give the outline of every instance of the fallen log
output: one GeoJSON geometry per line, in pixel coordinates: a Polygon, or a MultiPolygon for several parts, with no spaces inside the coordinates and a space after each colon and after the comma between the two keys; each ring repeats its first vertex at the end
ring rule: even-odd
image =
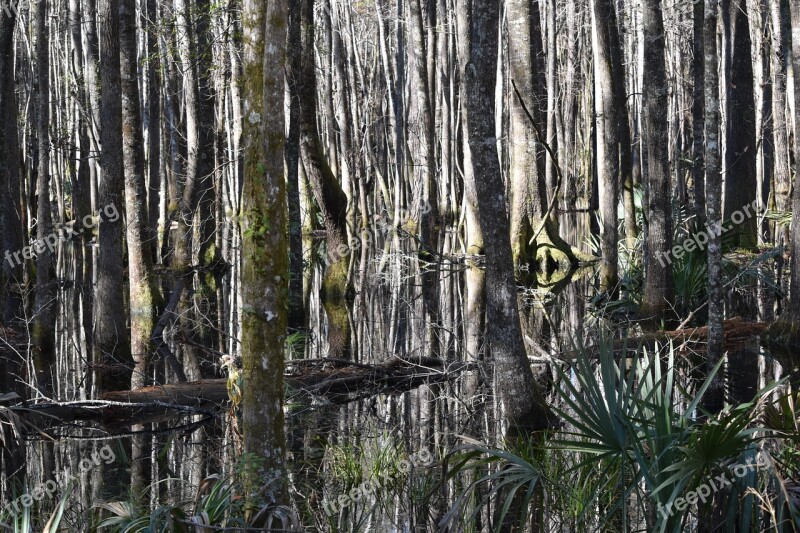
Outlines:
{"type": "MultiPolygon", "coordinates": [[[[35,427],[43,430],[80,422],[99,422],[109,431],[114,432],[135,424],[152,423],[187,415],[216,416],[229,406],[228,379],[207,379],[200,381],[151,386],[129,391],[116,391],[103,394],[99,400],[21,405],[0,408],[17,417],[28,427],[35,427]]],[[[440,360],[427,359],[412,361],[395,358],[379,365],[351,364],[345,361],[314,360],[312,364],[295,364],[295,373],[285,375],[287,394],[294,402],[302,398],[314,402],[341,404],[378,394],[391,394],[405,392],[424,384],[444,382],[473,367],[473,363],[446,363],[440,360]]]]}
{"type": "MultiPolygon", "coordinates": [[[[612,342],[612,347],[616,355],[621,356],[634,357],[642,354],[644,349],[651,351],[655,349],[656,345],[663,346],[670,342],[679,353],[705,353],[708,335],[708,326],[650,333],[626,339],[617,339],[612,342]]],[[[769,324],[757,322],[746,322],[740,316],[723,321],[723,350],[731,351],[743,348],[759,342],[759,337],[767,328],[769,324]]],[[[600,346],[594,345],[585,347],[586,354],[592,358],[598,357],[600,346]]],[[[573,360],[580,354],[579,350],[565,351],[559,358],[565,360],[573,360]]]]}

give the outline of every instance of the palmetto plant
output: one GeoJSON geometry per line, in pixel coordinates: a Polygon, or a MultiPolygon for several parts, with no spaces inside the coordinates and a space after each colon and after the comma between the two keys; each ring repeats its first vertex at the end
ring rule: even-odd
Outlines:
{"type": "MultiPolygon", "coordinates": [[[[712,500],[676,510],[673,504],[733,464],[755,456],[766,438],[779,436],[756,425],[758,413],[768,395],[779,384],[773,384],[757,394],[753,401],[726,409],[713,416],[703,412],[702,397],[723,361],[697,387],[686,385],[677,370],[674,350],[669,345],[652,352],[640,351],[638,359],[628,364],[616,353],[631,353],[626,349],[616,352],[608,339],[601,337],[598,360],[590,360],[583,348],[578,345],[578,356],[569,371],[557,368],[562,381],[556,389],[562,406],[555,408],[566,425],[546,446],[546,455],[538,462],[525,460],[514,454],[472,445],[464,451],[469,454],[452,469],[451,477],[468,468],[495,464],[496,468],[474,483],[490,486],[489,492],[496,495],[503,485],[525,492],[525,498],[515,498],[513,504],[527,506],[533,502],[529,496],[539,484],[549,496],[544,505],[549,516],[563,524],[572,521],[587,531],[608,528],[626,531],[644,527],[649,531],[674,532],[686,530],[688,522],[713,505],[712,500]],[[557,470],[545,465],[566,460],[568,464],[557,470]],[[582,490],[576,490],[573,486],[575,478],[585,481],[582,490]]],[[[751,472],[733,481],[727,491],[716,492],[717,502],[724,501],[728,526],[749,528],[765,518],[754,494],[769,495],[769,490],[757,491],[769,483],[770,472],[751,472]]],[[[472,486],[461,493],[447,519],[453,523],[457,517],[469,520],[478,510],[465,508],[472,486]]],[[[512,494],[507,491],[507,499],[496,504],[503,510],[512,504],[512,494]]]]}

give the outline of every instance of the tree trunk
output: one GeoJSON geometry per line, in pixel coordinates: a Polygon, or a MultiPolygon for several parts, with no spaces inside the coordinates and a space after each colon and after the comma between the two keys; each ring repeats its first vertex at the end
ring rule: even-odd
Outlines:
{"type": "Polygon", "coordinates": [[[743,211],[744,206],[750,206],[756,198],[756,169],[757,149],[755,104],[753,70],[750,30],[745,0],[733,0],[729,10],[730,43],[731,51],[726,91],[728,97],[725,160],[724,200],[723,213],[724,219],[732,219],[730,237],[733,245],[753,249],[757,245],[756,232],[756,217],[743,211]],[[738,217],[734,213],[745,214],[743,221],[737,224],[738,217]]]}
{"type": "Polygon", "coordinates": [[[692,164],[693,198],[694,213],[697,218],[697,227],[702,228],[705,223],[705,169],[704,150],[705,98],[704,31],[704,0],[697,0],[693,5],[693,51],[692,70],[693,76],[692,113],[693,123],[692,164]]]}
{"type": "Polygon", "coordinates": [[[242,199],[242,331],[243,419],[244,451],[262,458],[257,477],[247,479],[248,498],[259,496],[269,503],[286,504],[288,496],[286,475],[283,399],[284,344],[287,333],[288,280],[287,207],[284,162],[284,99],[285,83],[284,66],[288,10],[286,0],[266,3],[255,0],[245,0],[243,10],[244,47],[242,86],[244,109],[243,147],[244,169],[242,199]]]}
{"type": "Polygon", "coordinates": [[[100,40],[101,92],[101,158],[102,178],[99,184],[98,204],[99,216],[99,252],[94,300],[95,332],[95,363],[98,367],[98,387],[100,391],[123,390],[130,388],[131,380],[131,350],[127,326],[127,315],[124,303],[123,233],[124,227],[123,209],[124,205],[123,145],[122,138],[122,108],[120,66],[119,0],[99,0],[98,11],[100,40]]]}
{"type": "Polygon", "coordinates": [[[287,85],[289,101],[289,122],[288,137],[286,141],[287,184],[289,223],[290,273],[289,288],[289,329],[299,329],[305,327],[305,315],[303,293],[303,248],[300,191],[300,105],[297,85],[300,81],[301,69],[301,27],[300,14],[297,9],[290,9],[287,36],[287,50],[295,51],[287,55],[287,85]]]}
{"type": "Polygon", "coordinates": [[[536,128],[545,135],[547,100],[546,66],[541,35],[542,31],[538,6],[527,0],[507,0],[508,17],[509,75],[524,102],[512,93],[509,98],[509,155],[510,159],[509,178],[511,212],[510,217],[510,234],[514,265],[528,267],[542,265],[545,272],[557,266],[566,268],[578,262],[570,247],[560,238],[555,220],[545,216],[548,204],[545,156],[545,152],[541,142],[547,139],[537,139],[536,128]],[[532,124],[523,107],[523,103],[530,113],[535,125],[532,124]]]}
{"type": "Polygon", "coordinates": [[[643,297],[640,313],[651,326],[656,326],[663,320],[667,319],[666,314],[674,303],[674,290],[671,260],[664,260],[672,246],[672,235],[673,229],[671,207],[668,128],[667,117],[668,104],[667,93],[668,88],[665,70],[665,37],[660,0],[645,0],[643,6],[644,44],[643,98],[643,125],[642,138],[646,148],[648,190],[647,209],[648,228],[647,232],[643,297]]]}
{"type": "Polygon", "coordinates": [[[49,4],[48,0],[44,0],[36,6],[37,41],[36,49],[38,88],[38,111],[37,126],[38,148],[37,191],[38,201],[37,206],[36,243],[32,247],[36,254],[36,276],[33,337],[34,365],[37,374],[38,388],[44,394],[52,397],[55,393],[52,374],[56,362],[55,343],[56,295],[54,250],[47,250],[44,240],[53,234],[50,194],[50,140],[49,136],[50,118],[50,77],[49,32],[47,22],[49,4]]]}
{"type": "MultiPolygon", "coordinates": [[[[790,302],[788,312],[790,320],[800,323],[800,135],[796,134],[800,131],[800,108],[797,104],[800,100],[800,83],[794,83],[794,125],[795,129],[794,142],[795,178],[792,197],[791,250],[790,265],[791,269],[790,292],[790,302]]],[[[800,80],[800,3],[793,1],[789,3],[791,7],[792,49],[792,67],[794,80],[800,80]]]]}
{"type": "Polygon", "coordinates": [[[147,192],[145,178],[144,139],[141,118],[137,66],[137,55],[135,5],[134,0],[120,0],[120,24],[123,154],[125,173],[125,197],[127,216],[128,277],[129,282],[130,308],[131,350],[135,365],[131,387],[136,388],[144,386],[147,377],[148,355],[151,349],[150,340],[155,323],[155,309],[159,298],[155,282],[149,235],[147,192]]]}
{"type": "MultiPolygon", "coordinates": [[[[127,245],[131,348],[134,365],[130,388],[139,388],[147,385],[152,336],[156,318],[156,309],[160,299],[153,270],[152,239],[149,222],[147,186],[145,173],[144,140],[139,97],[136,27],[136,0],[120,0],[119,22],[120,26],[123,157],[125,171],[126,239],[127,245]]],[[[131,469],[132,491],[135,498],[141,497],[149,485],[150,459],[146,435],[134,435],[131,440],[131,469]]],[[[134,427],[134,431],[143,430],[142,426],[134,427]]]]}
{"type": "Polygon", "coordinates": [[[618,289],[618,263],[617,259],[618,233],[618,208],[620,184],[629,181],[631,173],[630,134],[627,115],[627,102],[624,84],[625,78],[616,12],[612,0],[592,0],[593,51],[595,72],[596,140],[597,169],[599,185],[599,207],[602,220],[600,278],[600,290],[615,296],[618,289]]]}
{"type": "Polygon", "coordinates": [[[300,106],[300,129],[301,157],[314,196],[322,214],[325,226],[328,261],[324,276],[321,297],[329,323],[329,337],[330,355],[336,357],[349,357],[351,345],[351,330],[349,322],[348,302],[351,298],[348,271],[350,252],[347,240],[346,214],[348,201],[342,187],[333,173],[322,149],[317,122],[316,70],[314,47],[314,0],[303,0],[292,4],[292,9],[300,11],[302,32],[301,41],[301,82],[298,86],[300,106]]]}
{"type": "Polygon", "coordinates": [[[15,87],[15,60],[14,33],[17,19],[16,1],[2,16],[0,24],[0,112],[3,118],[0,127],[0,200],[2,208],[0,212],[0,225],[3,229],[2,248],[4,250],[2,274],[2,292],[3,302],[2,315],[5,323],[8,324],[23,317],[22,300],[24,258],[20,255],[23,245],[22,209],[20,191],[21,167],[19,153],[18,111],[15,87]]]}
{"type": "MultiPolygon", "coordinates": [[[[791,210],[791,181],[789,149],[789,139],[787,123],[787,57],[790,52],[791,43],[789,6],[785,0],[771,0],[770,5],[771,18],[772,70],[773,74],[772,87],[772,118],[774,161],[774,170],[773,187],[776,206],[778,210],[787,211],[791,210]]],[[[784,241],[788,244],[788,227],[782,236],[784,241]]]]}
{"type": "MultiPolygon", "coordinates": [[[[718,0],[706,0],[704,15],[705,114],[706,208],[707,229],[709,238],[707,255],[709,288],[709,323],[707,369],[712,369],[722,356],[724,306],[722,278],[722,251],[721,234],[716,230],[721,222],[722,212],[722,189],[720,139],[719,131],[720,121],[719,80],[718,76],[719,58],[717,48],[718,0]]],[[[706,404],[716,410],[722,407],[724,393],[721,377],[716,377],[706,395],[706,404]]]]}
{"type": "Polygon", "coordinates": [[[493,0],[473,0],[471,26],[461,31],[469,31],[471,43],[469,59],[462,72],[466,90],[464,121],[472,159],[480,223],[484,237],[487,272],[486,277],[486,316],[490,349],[496,368],[496,382],[511,432],[546,428],[550,421],[549,408],[534,381],[523,342],[518,309],[509,226],[504,190],[495,140],[495,92],[498,45],[499,6],[493,0]]]}

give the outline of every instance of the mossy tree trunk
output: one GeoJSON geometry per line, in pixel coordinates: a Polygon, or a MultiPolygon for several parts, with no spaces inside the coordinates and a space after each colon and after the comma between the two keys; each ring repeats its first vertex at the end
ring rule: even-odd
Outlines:
{"type": "MultiPolygon", "coordinates": [[[[545,151],[519,98],[512,94],[509,101],[510,136],[509,142],[510,160],[509,174],[511,199],[510,232],[514,267],[535,267],[540,264],[545,271],[555,267],[566,268],[578,262],[568,243],[561,239],[555,219],[549,216],[544,220],[548,205],[545,151]],[[531,242],[537,232],[536,240],[531,242]]],[[[527,0],[508,0],[507,4],[508,14],[509,62],[510,76],[537,126],[541,131],[546,123],[547,96],[546,73],[539,6],[527,0]]]]}
{"type": "Polygon", "coordinates": [[[249,497],[253,498],[258,490],[267,503],[284,504],[287,499],[283,403],[284,395],[284,345],[287,334],[288,284],[287,200],[284,161],[284,62],[288,11],[286,0],[269,1],[245,0],[243,8],[244,64],[242,79],[242,94],[244,105],[244,122],[242,142],[244,171],[242,197],[242,323],[241,328],[243,380],[242,421],[245,453],[259,457],[257,473],[251,472],[247,480],[249,497]]]}
{"type": "Polygon", "coordinates": [[[301,158],[312,191],[324,221],[328,262],[325,272],[320,296],[329,324],[329,356],[349,358],[351,345],[351,331],[348,304],[352,299],[348,272],[350,249],[347,239],[347,224],[346,219],[348,200],[343,190],[323,152],[317,122],[316,72],[314,42],[314,0],[302,0],[290,3],[294,15],[299,9],[301,30],[301,66],[300,83],[295,86],[300,104],[300,138],[301,158]]]}
{"type": "MultiPolygon", "coordinates": [[[[152,244],[153,235],[150,231],[145,176],[144,137],[142,123],[137,69],[136,10],[135,0],[121,0],[119,14],[120,30],[123,145],[123,156],[125,167],[125,202],[127,214],[126,237],[128,256],[128,282],[129,286],[131,353],[135,362],[130,387],[134,389],[146,386],[151,348],[151,339],[156,319],[156,310],[161,300],[156,283],[153,267],[152,244]]],[[[147,446],[148,436],[136,435],[132,439],[131,471],[132,489],[135,497],[140,497],[150,483],[150,454],[147,446]]],[[[133,431],[142,430],[144,426],[136,426],[133,431]]]]}

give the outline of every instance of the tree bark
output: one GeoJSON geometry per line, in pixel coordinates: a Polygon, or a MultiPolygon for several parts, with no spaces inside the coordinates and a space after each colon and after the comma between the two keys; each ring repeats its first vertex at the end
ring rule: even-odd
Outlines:
{"type": "Polygon", "coordinates": [[[36,187],[38,199],[37,208],[36,243],[33,247],[36,254],[36,275],[33,336],[34,366],[37,374],[38,388],[43,394],[51,396],[55,393],[52,374],[56,361],[55,344],[56,296],[54,251],[46,248],[43,241],[53,234],[50,194],[50,140],[49,136],[50,118],[50,76],[49,31],[47,23],[49,4],[48,0],[44,0],[36,6],[37,41],[36,48],[38,91],[38,113],[37,122],[38,152],[38,163],[36,187]]]}
{"type": "Polygon", "coordinates": [[[123,230],[124,187],[123,162],[121,80],[120,60],[119,0],[99,0],[98,11],[100,41],[101,115],[101,158],[102,178],[99,184],[98,202],[99,216],[99,255],[97,265],[97,280],[94,297],[95,335],[95,363],[98,367],[98,389],[102,391],[123,390],[130,388],[132,371],[131,347],[127,327],[127,313],[124,305],[123,230]],[[115,210],[118,217],[110,216],[115,210]]]}
{"type": "Polygon", "coordinates": [[[672,246],[673,231],[670,183],[669,146],[667,114],[668,109],[667,84],[665,69],[665,37],[660,0],[644,0],[643,7],[644,42],[643,101],[643,125],[642,138],[646,148],[647,175],[648,185],[647,213],[648,225],[646,243],[645,272],[642,305],[639,313],[652,327],[667,319],[666,314],[674,303],[674,289],[672,273],[672,264],[667,255],[672,246]]]}
{"type": "Polygon", "coordinates": [[[245,0],[243,8],[244,62],[243,82],[244,124],[242,141],[244,164],[242,200],[242,353],[244,450],[263,459],[257,477],[247,478],[249,499],[258,495],[270,503],[285,504],[289,501],[286,469],[283,404],[284,343],[287,335],[288,281],[287,205],[284,160],[284,102],[285,80],[284,67],[288,10],[286,0],[265,3],[255,0],[245,0]]]}
{"type": "Polygon", "coordinates": [[[4,252],[2,273],[3,281],[2,295],[3,299],[2,315],[6,325],[23,317],[22,303],[23,275],[23,260],[19,254],[23,246],[23,231],[20,186],[21,165],[19,155],[18,111],[15,87],[15,59],[14,34],[17,18],[17,7],[15,1],[2,15],[0,24],[0,112],[3,118],[0,128],[0,200],[2,207],[0,214],[0,225],[3,229],[2,246],[4,252]]]}
{"type": "MultiPolygon", "coordinates": [[[[792,199],[791,252],[790,267],[791,271],[790,290],[790,300],[788,312],[789,318],[794,321],[800,321],[800,157],[800,136],[796,133],[800,131],[800,106],[794,105],[794,125],[795,129],[794,142],[795,164],[795,178],[792,199]]],[[[792,67],[794,80],[800,80],[800,4],[793,0],[790,4],[791,9],[792,47],[792,67]]],[[[794,102],[800,102],[800,83],[794,83],[794,102]]]]}
{"type": "Polygon", "coordinates": [[[704,0],[696,0],[693,5],[693,53],[692,70],[693,78],[692,111],[693,126],[692,133],[692,164],[693,198],[694,213],[697,218],[697,227],[702,228],[705,223],[705,168],[704,149],[705,99],[704,26],[704,0]]]}
{"type": "Polygon", "coordinates": [[[466,90],[464,121],[472,159],[480,223],[485,240],[486,268],[486,316],[490,349],[496,370],[496,382],[511,432],[541,429],[548,426],[551,416],[547,404],[533,379],[523,341],[518,309],[509,226],[504,190],[495,140],[495,92],[498,45],[499,6],[493,0],[473,0],[471,26],[461,30],[469,32],[471,45],[469,58],[462,72],[466,90]]]}
{"type": "MultiPolygon", "coordinates": [[[[748,14],[745,0],[733,0],[727,15],[730,29],[730,45],[729,71],[726,78],[727,85],[726,90],[727,97],[724,196],[723,219],[731,219],[734,213],[743,213],[743,206],[752,204],[756,197],[756,186],[757,176],[756,169],[757,149],[752,47],[748,14]]],[[[732,245],[753,249],[756,245],[756,216],[745,216],[741,224],[732,224],[732,229],[729,233],[732,245]]]]}
{"type": "Polygon", "coordinates": [[[125,200],[127,215],[128,278],[129,282],[130,310],[131,350],[135,365],[131,387],[136,388],[144,386],[147,377],[148,357],[151,348],[150,341],[155,323],[155,309],[159,299],[153,271],[153,260],[151,252],[146,183],[145,177],[144,140],[141,117],[137,67],[138,69],[136,36],[135,5],[134,0],[120,0],[120,15],[122,114],[123,154],[125,173],[125,200]]]}
{"type": "MultiPolygon", "coordinates": [[[[708,371],[714,367],[722,356],[724,306],[722,278],[722,250],[721,235],[717,230],[722,218],[722,187],[720,141],[719,129],[720,123],[719,80],[718,76],[719,58],[717,48],[718,0],[706,0],[704,15],[705,114],[706,209],[707,228],[709,239],[707,255],[709,290],[709,323],[707,365],[708,371]]],[[[717,376],[706,396],[707,405],[715,410],[722,407],[724,393],[721,379],[717,376]]]]}
{"type": "Polygon", "coordinates": [[[300,142],[303,165],[316,201],[322,214],[325,227],[328,262],[324,276],[321,297],[329,323],[328,343],[331,357],[349,357],[352,343],[348,307],[348,301],[352,299],[348,273],[350,250],[347,240],[347,226],[346,217],[348,201],[341,185],[334,174],[323,152],[317,122],[316,69],[314,47],[314,0],[302,0],[292,3],[291,7],[300,11],[301,23],[301,83],[297,86],[300,105],[300,142]]]}
{"type": "Polygon", "coordinates": [[[545,272],[556,266],[566,268],[578,262],[569,246],[560,238],[555,220],[549,216],[545,219],[548,203],[546,174],[545,151],[535,132],[535,127],[545,132],[548,98],[541,21],[538,6],[527,0],[508,0],[506,4],[508,13],[508,36],[510,77],[522,97],[536,125],[532,125],[523,107],[523,102],[513,94],[509,97],[509,111],[510,131],[509,135],[510,234],[514,265],[518,267],[542,265],[545,272]],[[537,242],[530,242],[538,230],[537,242]]]}
{"type": "Polygon", "coordinates": [[[618,208],[620,184],[629,181],[631,173],[630,133],[628,124],[626,92],[624,86],[625,78],[616,12],[612,0],[592,0],[593,47],[595,74],[595,92],[596,152],[599,187],[599,207],[602,220],[600,278],[600,290],[615,295],[618,289],[618,208]]]}

